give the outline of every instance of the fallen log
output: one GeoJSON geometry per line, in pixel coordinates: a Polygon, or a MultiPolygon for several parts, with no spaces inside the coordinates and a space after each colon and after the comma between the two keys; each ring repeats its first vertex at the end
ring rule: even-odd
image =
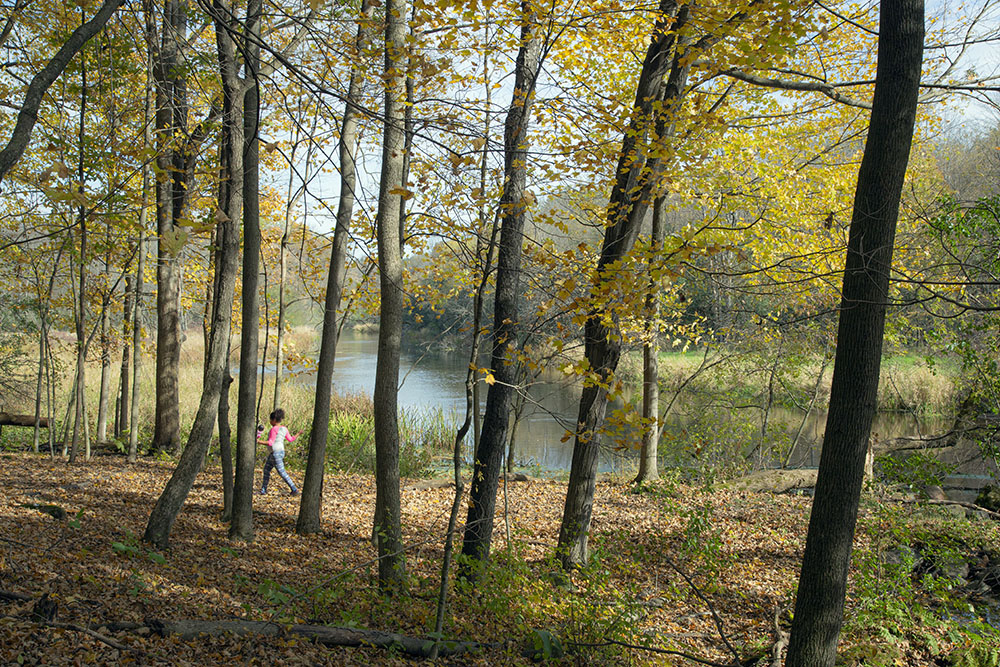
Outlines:
{"type": "MultiPolygon", "coordinates": [[[[36,419],[34,415],[20,415],[0,412],[0,426],[15,426],[34,427],[36,419]]],[[[41,428],[48,428],[49,422],[48,417],[40,417],[38,421],[41,428]]]]}
{"type": "MultiPolygon", "coordinates": [[[[288,625],[259,621],[235,620],[220,621],[202,620],[173,620],[147,619],[146,623],[152,631],[161,636],[176,635],[185,640],[195,639],[201,635],[216,636],[226,634],[276,636],[288,634],[308,638],[327,646],[341,646],[354,647],[365,646],[397,650],[409,655],[419,657],[429,657],[435,644],[434,640],[406,636],[394,633],[333,626],[304,625],[300,624],[288,625]]],[[[441,640],[438,644],[438,655],[458,655],[496,647],[494,645],[474,642],[441,640]]]]}
{"type": "Polygon", "coordinates": [[[31,596],[19,593],[0,590],[0,600],[16,602],[24,602],[33,600],[31,596]]]}

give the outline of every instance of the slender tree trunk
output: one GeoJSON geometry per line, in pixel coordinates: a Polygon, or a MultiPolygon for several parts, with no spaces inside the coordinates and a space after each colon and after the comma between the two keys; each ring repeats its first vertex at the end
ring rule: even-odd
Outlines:
{"type": "MultiPolygon", "coordinates": [[[[217,267],[219,278],[215,301],[217,306],[213,318],[208,367],[205,374],[205,381],[199,406],[187,444],[182,453],[177,466],[151,513],[143,539],[161,548],[166,548],[172,526],[200,469],[210,444],[218,414],[221,393],[227,386],[229,337],[236,278],[239,266],[238,231],[234,218],[220,224],[220,249],[217,267]]],[[[226,211],[229,207],[220,201],[220,210],[226,211]]]]}
{"type": "MultiPolygon", "coordinates": [[[[130,413],[132,418],[129,428],[128,461],[133,463],[137,460],[138,444],[140,388],[139,387],[142,364],[141,346],[142,342],[142,293],[144,284],[143,275],[145,268],[145,232],[147,223],[148,199],[148,171],[144,176],[143,194],[140,214],[138,246],[138,255],[135,285],[135,293],[133,306],[132,335],[133,356],[131,394],[129,398],[131,403],[130,413]]],[[[127,399],[123,395],[123,401],[127,399]]]]}
{"type": "Polygon", "coordinates": [[[122,317],[122,361],[120,369],[118,399],[114,427],[114,434],[117,439],[123,435],[128,424],[129,410],[129,379],[130,363],[132,311],[134,298],[134,284],[131,276],[126,276],[125,295],[122,317]]]}
{"type": "Polygon", "coordinates": [[[376,219],[380,281],[380,319],[375,383],[373,399],[374,407],[376,462],[376,502],[373,526],[378,548],[380,587],[388,591],[403,584],[405,573],[405,559],[401,534],[399,478],[399,439],[397,398],[402,322],[402,260],[400,250],[399,217],[402,200],[402,178],[405,143],[404,121],[406,38],[406,14],[404,0],[387,0],[385,28],[385,78],[383,147],[378,209],[376,219]]]}
{"type": "Polygon", "coordinates": [[[281,394],[284,360],[283,352],[286,322],[286,293],[288,244],[291,227],[291,214],[293,203],[293,185],[294,171],[292,167],[299,139],[299,125],[297,122],[289,159],[289,179],[285,210],[284,226],[279,246],[278,315],[275,357],[274,384],[272,410],[278,409],[281,405],[281,394]]]}
{"type": "Polygon", "coordinates": [[[43,293],[41,287],[41,277],[37,266],[33,266],[39,309],[40,330],[39,335],[39,365],[36,385],[35,418],[33,433],[33,453],[39,452],[42,399],[43,386],[46,398],[46,416],[49,424],[48,437],[50,456],[54,456],[54,436],[55,426],[52,413],[52,393],[54,389],[52,379],[51,350],[49,340],[49,321],[50,307],[56,276],[66,244],[64,239],[55,258],[48,279],[47,290],[43,293]]]}
{"type": "Polygon", "coordinates": [[[47,324],[45,320],[48,316],[40,313],[39,348],[38,369],[36,379],[35,406],[35,422],[33,431],[32,450],[36,455],[39,451],[40,429],[42,399],[43,381],[45,374],[46,355],[45,352],[47,332],[47,324]]]}
{"type": "MultiPolygon", "coordinates": [[[[216,253],[210,252],[207,258],[208,267],[212,275],[217,278],[210,283],[206,283],[202,319],[202,327],[204,351],[203,372],[206,372],[209,361],[209,354],[211,330],[211,323],[213,319],[214,305],[214,294],[217,288],[218,271],[216,265],[216,253]]],[[[218,227],[210,233],[210,248],[217,248],[219,243],[218,232],[218,227]]],[[[220,166],[222,162],[221,150],[220,146],[220,166]]]]}
{"type": "MultiPolygon", "coordinates": [[[[325,457],[329,428],[332,381],[339,332],[337,318],[347,266],[347,249],[351,219],[355,202],[356,178],[356,155],[358,139],[358,112],[363,80],[362,69],[359,64],[352,69],[340,137],[339,151],[341,178],[340,191],[327,285],[316,385],[316,390],[306,469],[296,530],[301,535],[320,531],[320,515],[325,457]]],[[[358,58],[371,39],[372,27],[371,17],[375,6],[373,0],[362,0],[355,47],[358,58]]]]}
{"type": "MultiPolygon", "coordinates": [[[[498,250],[491,360],[491,370],[496,381],[489,386],[482,434],[474,464],[462,554],[482,564],[488,559],[491,543],[498,485],[506,447],[511,399],[515,391],[517,366],[509,358],[518,345],[518,317],[519,287],[524,225],[528,213],[526,183],[529,139],[528,131],[537,75],[542,61],[543,28],[531,3],[522,2],[521,43],[515,65],[515,77],[512,101],[505,120],[504,137],[505,161],[503,192],[499,206],[502,223],[498,250]]],[[[467,577],[475,577],[477,568],[469,567],[465,573],[467,577]]]]}
{"type": "MultiPolygon", "coordinates": [[[[144,164],[142,170],[142,190],[138,225],[137,260],[134,297],[133,302],[132,335],[133,361],[132,369],[131,414],[132,418],[129,429],[128,460],[131,464],[137,460],[140,392],[139,386],[142,356],[142,302],[146,253],[146,234],[148,227],[150,179],[150,164],[144,164]]],[[[147,84],[144,100],[144,120],[143,147],[148,148],[151,144],[150,119],[152,112],[153,59],[151,52],[147,52],[147,84]]],[[[152,15],[146,12],[147,45],[152,43],[151,35],[152,15]]]]}
{"type": "Polygon", "coordinates": [[[858,179],[845,270],[829,410],[786,663],[788,667],[824,667],[834,664],[843,614],[847,578],[871,426],[877,407],[877,395],[893,247],[900,199],[912,140],[921,71],[924,28],[923,0],[881,0],[877,72],[870,123],[858,179]]]}
{"type": "MultiPolygon", "coordinates": [[[[639,483],[659,479],[657,459],[659,435],[658,365],[659,313],[658,284],[650,275],[646,303],[645,341],[643,347],[643,396],[642,407],[643,429],[639,470],[635,481],[639,483]]],[[[665,234],[665,198],[659,195],[654,202],[651,236],[650,270],[657,261],[657,253],[662,251],[665,234]]]]}
{"type": "MultiPolygon", "coordinates": [[[[75,325],[77,341],[77,359],[75,415],[72,444],[69,459],[71,463],[77,461],[81,427],[85,428],[85,371],[87,346],[85,332],[87,283],[86,278],[88,229],[87,220],[87,212],[85,204],[81,203],[79,207],[78,222],[80,243],[79,250],[78,301],[75,325]]],[[[86,58],[81,58],[81,104],[79,118],[79,134],[78,191],[82,199],[85,194],[84,156],[85,120],[87,95],[86,58]]],[[[84,457],[89,460],[90,452],[88,447],[84,457]]]]}
{"type": "Polygon", "coordinates": [[[257,76],[259,68],[259,24],[262,4],[260,0],[251,0],[248,4],[246,27],[246,43],[242,50],[245,59],[246,75],[243,115],[244,122],[243,171],[243,236],[242,315],[240,372],[238,381],[237,444],[232,517],[229,532],[231,539],[252,540],[254,536],[252,509],[256,445],[256,368],[259,334],[259,314],[258,291],[260,264],[259,187],[259,94],[257,76]]]}
{"type": "MultiPolygon", "coordinates": [[[[613,267],[631,251],[662,169],[659,154],[643,159],[644,144],[653,141],[664,141],[674,133],[669,116],[682,102],[691,56],[675,48],[680,28],[687,22],[688,6],[678,7],[674,0],[661,0],[657,20],[638,81],[633,116],[623,142],[609,207],[609,223],[606,229],[592,294],[598,296],[613,278],[613,267]]],[[[585,384],[581,397],[577,420],[578,424],[557,553],[565,569],[586,563],[602,425],[605,417],[609,388],[621,355],[621,345],[616,313],[609,306],[600,306],[590,312],[584,328],[585,354],[593,378],[585,384]]]]}
{"type": "MultiPolygon", "coordinates": [[[[100,346],[101,350],[101,369],[96,438],[98,443],[103,443],[107,441],[107,430],[110,396],[111,360],[110,325],[110,314],[107,301],[102,309],[101,316],[100,346]]],[[[106,258],[105,265],[106,276],[110,268],[109,263],[106,258]]]]}
{"type": "Polygon", "coordinates": [[[225,522],[229,522],[232,516],[234,481],[232,443],[232,437],[229,414],[230,410],[229,396],[231,384],[234,380],[229,370],[230,345],[227,341],[227,361],[218,410],[218,427],[220,451],[220,458],[223,482],[223,509],[221,519],[225,522]]]}

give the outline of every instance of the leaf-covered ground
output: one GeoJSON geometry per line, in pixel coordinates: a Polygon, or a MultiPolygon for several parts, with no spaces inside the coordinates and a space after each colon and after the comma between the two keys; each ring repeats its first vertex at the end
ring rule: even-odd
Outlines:
{"type": "MultiPolygon", "coordinates": [[[[145,461],[132,465],[114,456],[74,465],[40,456],[4,454],[0,458],[0,591],[38,598],[45,593],[59,605],[55,624],[30,618],[31,601],[0,601],[0,664],[404,664],[410,660],[385,650],[323,647],[294,638],[202,638],[190,641],[133,630],[114,632],[111,622],[145,623],[147,619],[244,619],[352,626],[426,637],[433,624],[443,544],[453,489],[404,482],[402,501],[410,590],[391,598],[376,594],[374,552],[370,539],[375,490],[370,476],[327,476],[321,535],[302,537],[293,532],[298,504],[277,481],[268,495],[254,497],[256,539],[251,543],[230,541],[221,520],[221,477],[217,467],[201,473],[174,527],[169,551],[156,553],[138,541],[151,508],[171,471],[170,463],[145,461]],[[87,627],[129,649],[115,648],[96,636],[57,625],[87,627]],[[29,505],[56,505],[68,514],[61,521],[29,505]]],[[[720,663],[733,660],[711,611],[716,610],[727,641],[744,656],[762,652],[773,642],[775,610],[790,599],[805,534],[809,502],[802,498],[717,490],[711,492],[670,485],[635,494],[632,485],[610,481],[598,485],[593,525],[594,566],[573,576],[572,586],[559,585],[552,560],[566,488],[561,481],[511,482],[498,502],[493,569],[475,587],[453,591],[445,637],[484,642],[522,641],[534,629],[546,630],[572,644],[569,660],[577,664],[674,663],[676,656],[603,643],[609,640],[688,652],[720,663]],[[678,570],[690,575],[702,599],[678,570]]],[[[512,643],[446,661],[455,664],[524,664],[521,645],[512,643]]]]}

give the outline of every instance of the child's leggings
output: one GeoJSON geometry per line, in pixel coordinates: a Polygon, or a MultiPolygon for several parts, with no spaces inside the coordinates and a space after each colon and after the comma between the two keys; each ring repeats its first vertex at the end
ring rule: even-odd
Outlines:
{"type": "Polygon", "coordinates": [[[266,492],[268,486],[271,470],[272,468],[276,468],[279,475],[287,484],[292,492],[297,491],[296,487],[284,468],[283,459],[284,455],[284,451],[276,452],[272,451],[267,458],[264,466],[262,488],[262,492],[266,492]]]}

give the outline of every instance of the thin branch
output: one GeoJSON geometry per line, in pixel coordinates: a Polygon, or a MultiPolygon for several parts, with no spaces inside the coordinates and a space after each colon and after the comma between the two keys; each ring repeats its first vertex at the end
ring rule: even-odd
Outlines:
{"type": "Polygon", "coordinates": [[[45,623],[46,626],[56,628],[65,629],[86,634],[120,651],[137,653],[141,655],[147,655],[146,651],[138,648],[128,646],[95,631],[75,624],[59,622],[54,621],[45,623]]]}
{"type": "Polygon", "coordinates": [[[871,110],[871,104],[840,93],[835,85],[817,81],[794,81],[754,75],[735,68],[720,71],[721,75],[727,76],[753,85],[783,90],[813,92],[818,92],[841,104],[871,110]]]}

